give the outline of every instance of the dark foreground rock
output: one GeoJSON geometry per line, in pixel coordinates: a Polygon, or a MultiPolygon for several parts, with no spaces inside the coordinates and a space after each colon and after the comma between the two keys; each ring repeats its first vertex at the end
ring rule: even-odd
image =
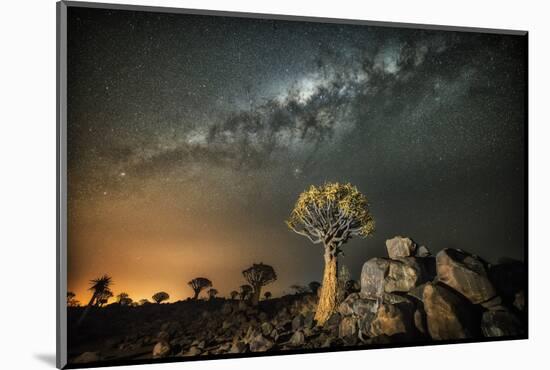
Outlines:
{"type": "Polygon", "coordinates": [[[487,301],[496,296],[496,291],[488,277],[486,265],[480,258],[460,250],[450,249],[444,249],[437,254],[436,258],[437,276],[440,281],[460,293],[475,304],[487,301]]]}

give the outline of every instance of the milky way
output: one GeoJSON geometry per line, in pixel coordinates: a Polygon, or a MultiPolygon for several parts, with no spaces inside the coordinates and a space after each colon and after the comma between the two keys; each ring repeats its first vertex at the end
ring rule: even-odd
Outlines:
{"type": "Polygon", "coordinates": [[[240,272],[254,261],[273,264],[280,279],[270,287],[278,295],[292,284],[320,280],[322,269],[321,250],[286,229],[283,222],[300,192],[310,185],[330,181],[351,182],[368,196],[377,225],[376,235],[366,240],[354,240],[346,246],[343,262],[357,279],[362,262],[375,255],[384,255],[384,240],[395,235],[407,235],[436,252],[445,247],[463,248],[494,262],[503,257],[523,259],[525,231],[525,64],[526,40],[523,36],[437,31],[189,15],[69,8],[68,80],[69,288],[83,294],[88,280],[104,272],[112,274],[118,286],[137,298],[148,297],[158,290],[170,291],[174,301],[191,295],[185,283],[197,275],[210,276],[223,295],[243,283],[240,272]]]}

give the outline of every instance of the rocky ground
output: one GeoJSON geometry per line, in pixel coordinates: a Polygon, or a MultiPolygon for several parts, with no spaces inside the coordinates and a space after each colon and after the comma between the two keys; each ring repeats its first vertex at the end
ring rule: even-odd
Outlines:
{"type": "Polygon", "coordinates": [[[92,312],[80,328],[74,329],[83,308],[69,308],[69,363],[78,364],[116,360],[128,361],[145,359],[295,350],[360,346],[398,345],[408,343],[424,343],[500,337],[521,338],[526,336],[526,311],[525,302],[526,272],[521,262],[507,261],[492,266],[476,256],[457,249],[444,249],[433,257],[427,248],[416,244],[410,238],[396,237],[386,242],[389,257],[369,259],[363,266],[359,292],[348,294],[326,324],[320,326],[313,320],[318,296],[311,294],[290,295],[261,302],[256,308],[244,301],[220,299],[206,301],[184,301],[171,304],[152,304],[136,307],[112,305],[92,312]]]}

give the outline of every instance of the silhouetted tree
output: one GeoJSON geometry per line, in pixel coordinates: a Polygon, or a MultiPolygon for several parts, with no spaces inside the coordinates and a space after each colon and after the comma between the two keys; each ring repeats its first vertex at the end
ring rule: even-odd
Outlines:
{"type": "Polygon", "coordinates": [[[268,291],[267,290],[264,294],[264,296],[265,300],[269,300],[272,296],[272,293],[268,291]]]}
{"type": "Polygon", "coordinates": [[[150,302],[146,299],[142,299],[139,301],[139,305],[144,306],[142,305],[150,304],[150,302]]]}
{"type": "Polygon", "coordinates": [[[316,281],[313,281],[308,284],[310,290],[313,294],[317,294],[318,290],[319,289],[321,285],[320,283],[316,281]]]}
{"type": "Polygon", "coordinates": [[[120,293],[116,296],[116,299],[119,305],[128,305],[133,302],[132,301],[129,297],[129,294],[124,292],[120,293]]]}
{"type": "Polygon", "coordinates": [[[249,299],[250,295],[253,290],[252,286],[246,284],[240,286],[240,296],[241,300],[245,300],[249,299]]]}
{"type": "Polygon", "coordinates": [[[296,284],[294,284],[290,286],[290,290],[291,288],[293,290],[295,294],[302,294],[307,292],[308,290],[308,288],[302,285],[296,284]]]}
{"type": "Polygon", "coordinates": [[[320,187],[313,186],[301,193],[286,223],[289,228],[296,233],[308,238],[313,244],[322,244],[324,252],[325,267],[318,306],[316,312],[315,319],[319,325],[323,325],[335,310],[337,305],[338,283],[338,257],[342,252],[342,246],[354,236],[365,237],[374,232],[374,220],[370,212],[367,198],[362,194],[352,184],[326,183],[320,187]]]}
{"type": "Polygon", "coordinates": [[[74,292],[68,291],[67,294],[67,306],[72,307],[76,307],[80,306],[80,302],[74,298],[76,296],[74,292]]]}
{"type": "Polygon", "coordinates": [[[204,289],[208,288],[212,286],[212,282],[209,279],[201,277],[198,277],[188,282],[188,285],[193,289],[194,293],[193,299],[196,300],[198,297],[200,292],[204,289]]]}
{"type": "Polygon", "coordinates": [[[208,290],[207,293],[209,297],[209,299],[213,300],[218,293],[218,290],[217,290],[213,288],[212,288],[208,290]]]}
{"type": "Polygon", "coordinates": [[[243,275],[247,281],[253,288],[253,292],[251,302],[253,305],[257,305],[260,297],[262,287],[273,282],[278,278],[272,266],[260,263],[258,264],[254,264],[249,268],[243,271],[243,275]]]}
{"type": "Polygon", "coordinates": [[[113,297],[113,293],[110,291],[106,291],[98,295],[98,299],[96,301],[96,306],[101,307],[108,303],[108,300],[113,297]]]}
{"type": "Polygon", "coordinates": [[[99,299],[107,299],[106,296],[110,294],[112,296],[110,288],[113,283],[111,277],[106,274],[98,278],[90,280],[91,287],[88,289],[93,292],[90,300],[87,306],[82,315],[77,323],[77,327],[81,324],[87,315],[92,306],[99,305],[99,299]]]}
{"type": "Polygon", "coordinates": [[[68,291],[67,292],[67,305],[71,299],[72,300],[75,296],[76,296],[74,292],[68,291]]]}
{"type": "Polygon", "coordinates": [[[230,298],[233,300],[235,300],[239,294],[240,293],[234,290],[230,292],[230,298]]]}
{"type": "Polygon", "coordinates": [[[169,299],[169,294],[163,291],[155,293],[152,297],[153,301],[154,301],[158,304],[162,303],[161,302],[169,299]]]}

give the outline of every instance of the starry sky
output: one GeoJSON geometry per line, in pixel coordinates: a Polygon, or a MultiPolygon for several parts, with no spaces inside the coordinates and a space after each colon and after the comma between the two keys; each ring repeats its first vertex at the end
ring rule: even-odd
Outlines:
{"type": "Polygon", "coordinates": [[[368,197],[377,226],[375,236],[348,242],[342,262],[357,280],[363,263],[373,256],[385,256],[385,240],[396,235],[409,236],[434,252],[447,247],[465,249],[493,263],[504,257],[523,260],[525,249],[525,72],[526,38],[522,36],[439,31],[322,23],[92,9],[69,7],[68,16],[68,286],[84,304],[89,298],[88,281],[105,273],[113,276],[115,294],[125,290],[133,299],[149,298],[160,289],[169,292],[172,302],[193,295],[186,282],[197,276],[209,277],[223,296],[245,283],[240,272],[256,261],[273,265],[280,279],[265,289],[277,295],[290,291],[289,286],[322,279],[322,248],[289,231],[284,223],[299,193],[311,185],[328,181],[351,182],[368,197]]]}

